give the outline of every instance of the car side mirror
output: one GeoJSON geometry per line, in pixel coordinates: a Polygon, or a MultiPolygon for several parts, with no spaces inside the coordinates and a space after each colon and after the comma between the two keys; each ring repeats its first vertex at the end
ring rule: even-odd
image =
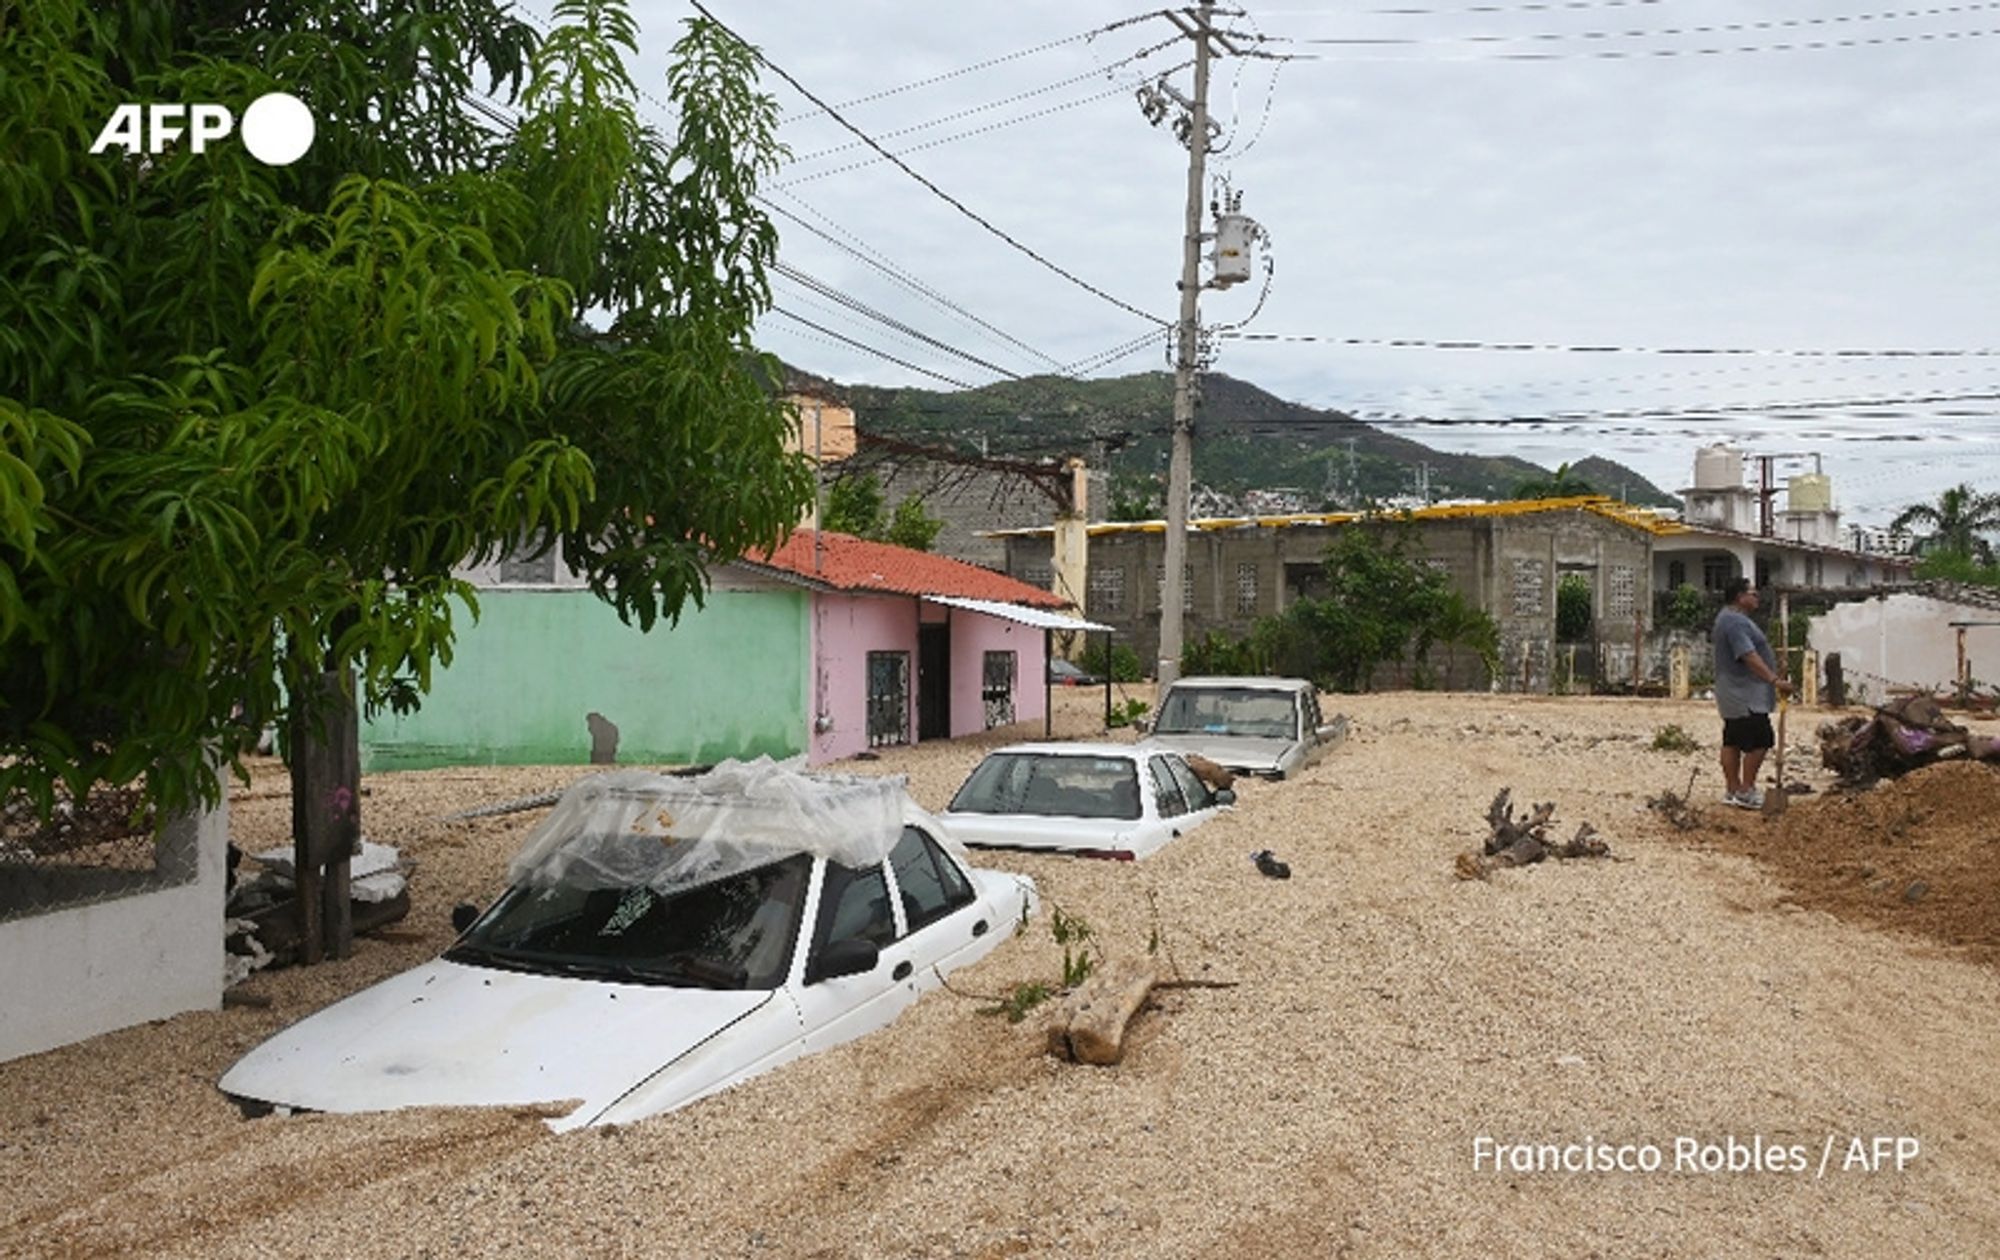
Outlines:
{"type": "Polygon", "coordinates": [[[481,916],[481,908],[469,901],[455,904],[451,912],[451,922],[455,933],[463,935],[481,916]]]}
{"type": "Polygon", "coordinates": [[[1135,731],[1142,736],[1151,734],[1155,721],[1150,717],[1141,716],[1134,719],[1132,725],[1135,731]]]}
{"type": "Polygon", "coordinates": [[[875,969],[880,960],[880,949],[874,942],[860,938],[847,938],[828,944],[819,954],[807,978],[807,983],[816,983],[822,980],[867,973],[875,969]]]}
{"type": "Polygon", "coordinates": [[[1230,788],[1219,789],[1214,794],[1214,799],[1217,804],[1225,806],[1232,805],[1237,801],[1236,793],[1230,788]]]}

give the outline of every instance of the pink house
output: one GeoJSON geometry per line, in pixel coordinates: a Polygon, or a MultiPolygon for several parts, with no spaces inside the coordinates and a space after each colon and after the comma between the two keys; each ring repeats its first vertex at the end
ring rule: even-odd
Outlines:
{"type": "Polygon", "coordinates": [[[1048,637],[1054,629],[1081,629],[1086,624],[1062,613],[1070,603],[1048,591],[961,561],[843,534],[808,529],[799,531],[773,553],[739,560],[739,566],[810,590],[808,703],[812,728],[807,757],[815,764],[853,755],[874,747],[961,736],[1008,724],[1046,718],[1048,637]]]}

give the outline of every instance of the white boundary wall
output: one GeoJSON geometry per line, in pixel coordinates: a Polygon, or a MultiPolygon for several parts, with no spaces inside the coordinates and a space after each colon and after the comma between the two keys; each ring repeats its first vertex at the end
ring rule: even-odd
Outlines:
{"type": "MultiPolygon", "coordinates": [[[[1889,699],[1888,686],[1916,687],[1942,693],[1957,686],[1957,631],[1948,624],[1954,621],[2000,621],[2000,612],[1913,593],[1900,593],[1843,604],[1812,620],[1808,641],[1823,661],[1830,652],[1840,652],[1851,702],[1880,704],[1889,699]]],[[[1966,629],[1966,655],[1974,678],[1987,687],[2000,681],[2000,626],[1977,626],[1966,629]]]]}
{"type": "Polygon", "coordinates": [[[169,879],[191,874],[192,878],[168,887],[0,922],[0,1062],[58,1047],[110,1031],[195,1010],[219,1009],[223,990],[223,922],[226,892],[227,802],[213,810],[172,820],[162,854],[179,854],[181,870],[162,872],[169,879]],[[191,848],[185,841],[189,830],[195,832],[191,848]]]}

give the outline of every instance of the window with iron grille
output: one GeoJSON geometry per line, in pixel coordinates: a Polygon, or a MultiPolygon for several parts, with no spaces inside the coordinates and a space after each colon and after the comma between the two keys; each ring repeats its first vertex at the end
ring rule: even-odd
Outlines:
{"type": "Polygon", "coordinates": [[[1014,688],[1016,673],[1017,653],[1010,651],[986,651],[983,656],[982,693],[985,730],[1010,724],[1015,721],[1014,688]]]}
{"type": "MultiPolygon", "coordinates": [[[[1182,586],[1182,612],[1192,611],[1193,606],[1193,581],[1191,564],[1184,564],[1182,586]]],[[[1157,600],[1164,607],[1164,591],[1165,565],[1155,565],[1155,576],[1157,600]]]]}
{"type": "Polygon", "coordinates": [[[1703,558],[1703,587],[1714,592],[1722,590],[1735,575],[1735,566],[1729,556],[1709,556],[1703,558]]]}
{"type": "Polygon", "coordinates": [[[1636,614],[1636,572],[1633,566],[1614,565],[1609,567],[1605,614],[1608,618],[1629,619],[1636,614]]]}
{"type": "Polygon", "coordinates": [[[1237,567],[1237,591],[1236,606],[1238,614],[1254,614],[1257,610],[1258,584],[1257,566],[1253,563],[1239,563],[1237,567]]]}
{"type": "Polygon", "coordinates": [[[1121,614],[1124,610],[1124,587],[1125,571],[1121,568],[1098,568],[1091,571],[1089,578],[1088,606],[1091,614],[1121,614]]]}
{"type": "Polygon", "coordinates": [[[868,741],[871,747],[909,743],[909,698],[910,654],[906,652],[870,652],[867,656],[868,677],[867,720],[868,741]]]}
{"type": "Polygon", "coordinates": [[[1030,585],[1043,589],[1050,589],[1052,578],[1052,567],[1047,565],[1028,565],[1022,570],[1021,579],[1030,585]]]}

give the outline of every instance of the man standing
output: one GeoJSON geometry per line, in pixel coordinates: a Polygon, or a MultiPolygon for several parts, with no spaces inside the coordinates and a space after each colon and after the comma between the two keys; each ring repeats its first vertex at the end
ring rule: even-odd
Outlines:
{"type": "Polygon", "coordinates": [[[1759,605],[1759,595],[1748,579],[1738,577],[1724,587],[1724,605],[1713,628],[1715,696],[1724,727],[1720,760],[1726,787],[1725,803],[1748,809],[1762,808],[1763,794],[1756,786],[1759,768],[1776,739],[1770,719],[1780,693],[1790,694],[1791,684],[1779,676],[1775,655],[1766,637],[1750,617],[1759,605]]]}

